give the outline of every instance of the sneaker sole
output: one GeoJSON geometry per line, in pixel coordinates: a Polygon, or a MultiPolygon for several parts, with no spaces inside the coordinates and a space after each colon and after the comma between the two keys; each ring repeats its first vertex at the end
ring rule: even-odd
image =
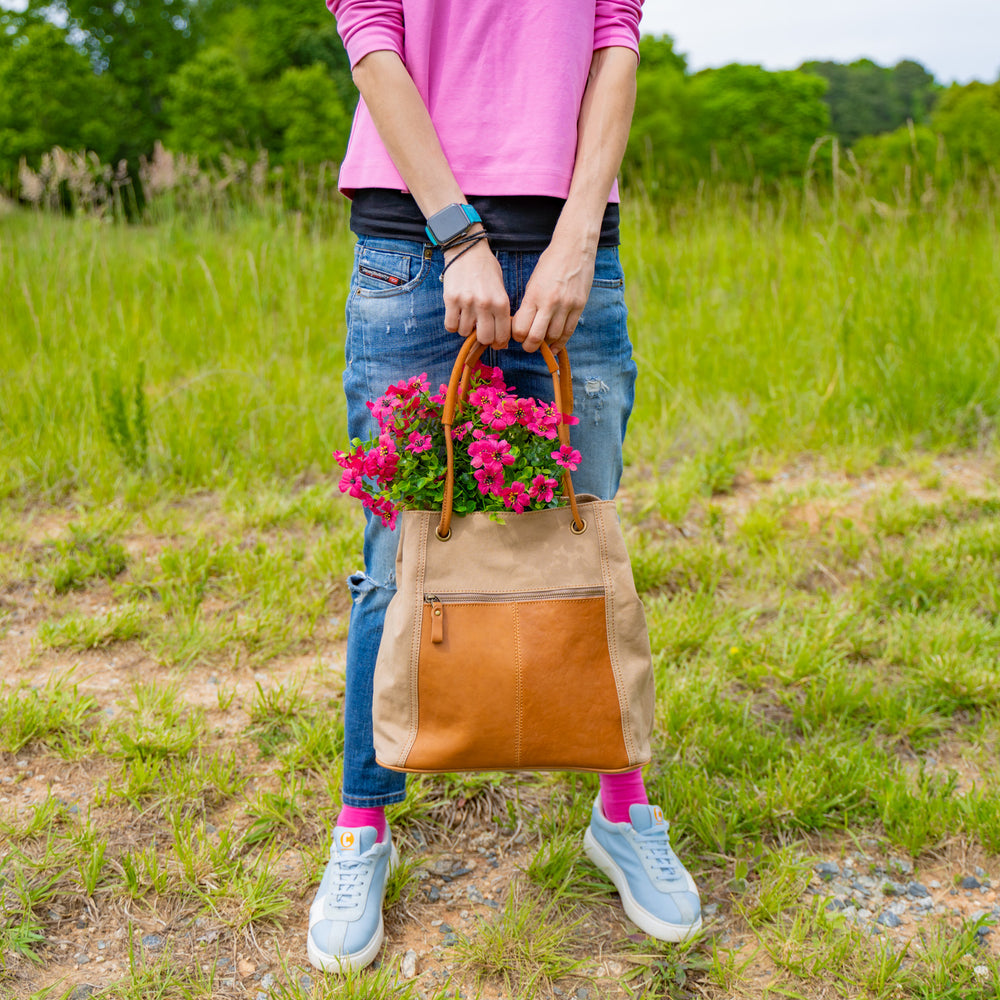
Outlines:
{"type": "Polygon", "coordinates": [[[592,862],[612,881],[619,893],[626,914],[633,923],[652,937],[666,942],[679,943],[689,940],[701,930],[702,922],[700,915],[693,924],[674,924],[658,919],[640,906],[632,894],[624,874],[612,857],[595,838],[588,826],[584,836],[584,846],[585,852],[592,862]]]}
{"type": "MultiPolygon", "coordinates": [[[[345,955],[335,955],[324,952],[314,944],[311,934],[307,933],[307,956],[310,963],[314,968],[326,972],[342,973],[362,969],[371,964],[378,954],[384,939],[384,922],[381,913],[375,934],[367,946],[360,951],[345,955]]],[[[382,902],[384,900],[389,877],[399,863],[399,857],[395,846],[393,843],[385,883],[382,893],[382,902]]]]}

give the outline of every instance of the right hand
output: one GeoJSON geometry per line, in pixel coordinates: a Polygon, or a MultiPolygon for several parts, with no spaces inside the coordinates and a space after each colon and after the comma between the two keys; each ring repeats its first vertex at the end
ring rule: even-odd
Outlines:
{"type": "MultiPolygon", "coordinates": [[[[475,245],[452,264],[444,275],[443,287],[445,308],[445,329],[466,338],[475,330],[479,343],[499,349],[506,347],[511,335],[510,302],[504,286],[503,274],[499,262],[490,249],[487,241],[483,240],[475,245]]],[[[446,262],[454,258],[464,247],[445,252],[446,262]]]]}

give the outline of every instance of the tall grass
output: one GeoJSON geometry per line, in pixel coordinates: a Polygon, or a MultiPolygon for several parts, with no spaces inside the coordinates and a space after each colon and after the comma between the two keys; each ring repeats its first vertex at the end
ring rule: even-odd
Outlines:
{"type": "MultiPolygon", "coordinates": [[[[1000,408],[1000,198],[995,192],[958,186],[944,198],[885,205],[856,190],[822,196],[791,191],[765,198],[743,189],[709,188],[662,209],[637,198],[625,206],[623,244],[631,330],[642,374],[631,442],[633,456],[655,463],[683,455],[784,455],[811,449],[980,446],[992,436],[1000,408]]],[[[340,383],[346,286],[353,242],[343,210],[328,212],[322,224],[305,224],[301,216],[261,205],[198,218],[178,213],[145,227],[14,210],[0,217],[0,496],[106,495],[131,482],[157,493],[323,473],[345,435],[340,383]],[[141,411],[149,452],[141,469],[108,432],[106,387],[124,386],[126,423],[141,411]]]]}

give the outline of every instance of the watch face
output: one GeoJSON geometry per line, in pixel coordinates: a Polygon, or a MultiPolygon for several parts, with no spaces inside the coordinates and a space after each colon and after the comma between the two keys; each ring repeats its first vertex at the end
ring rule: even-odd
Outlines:
{"type": "Polygon", "coordinates": [[[460,204],[452,204],[433,215],[428,221],[428,226],[438,243],[445,243],[465,232],[472,224],[460,204]]]}

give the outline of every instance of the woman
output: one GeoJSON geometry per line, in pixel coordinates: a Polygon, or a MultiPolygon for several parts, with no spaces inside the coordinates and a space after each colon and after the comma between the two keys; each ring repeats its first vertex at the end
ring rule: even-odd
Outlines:
{"type": "MultiPolygon", "coordinates": [[[[579,491],[611,499],[620,483],[622,441],[632,404],[635,373],[626,327],[618,244],[617,172],[623,157],[634,103],[640,0],[327,0],[346,46],[360,98],[339,186],[352,200],[351,226],[358,239],[348,304],[345,384],[350,438],[368,439],[375,426],[365,404],[398,380],[426,371],[432,384],[446,381],[460,342],[473,331],[488,350],[483,363],[497,365],[520,394],[546,398],[550,378],[536,351],[543,340],[554,350],[570,341],[577,408],[572,443],[585,457],[573,481],[579,491]]],[[[404,775],[377,766],[372,745],[372,678],[386,608],[394,590],[395,536],[369,516],[364,543],[365,570],[349,580],[354,598],[347,648],[343,801],[326,870],[309,915],[308,958],[319,969],[362,968],[374,959],[383,940],[382,899],[395,856],[384,807],[405,798],[404,775]]],[[[616,882],[629,918],[658,939],[681,941],[701,927],[696,885],[673,853],[661,811],[649,805],[639,770],[626,775],[603,776],[585,839],[586,852],[616,882]]]]}

